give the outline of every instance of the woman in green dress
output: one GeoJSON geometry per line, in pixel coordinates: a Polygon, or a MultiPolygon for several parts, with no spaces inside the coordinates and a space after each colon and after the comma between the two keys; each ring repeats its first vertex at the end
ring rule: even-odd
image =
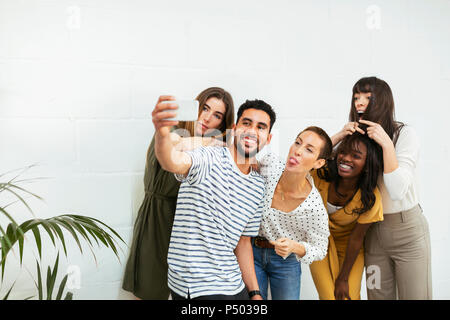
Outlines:
{"type": "MultiPolygon", "coordinates": [[[[148,150],[144,179],[145,197],[141,206],[135,223],[132,242],[123,280],[123,289],[131,292],[139,299],[150,299],[167,300],[169,296],[169,290],[167,284],[167,274],[168,270],[167,255],[176,206],[178,192],[180,184],[175,178],[173,174],[162,169],[156,158],[154,151],[154,136],[148,150]]],[[[231,128],[234,123],[234,105],[231,95],[222,88],[212,87],[201,92],[196,98],[199,102],[199,113],[197,122],[179,122],[176,128],[186,130],[185,132],[188,136],[205,137],[213,137],[224,143],[226,139],[226,130],[231,128]]],[[[216,139],[204,139],[209,142],[216,139]]],[[[192,145],[183,148],[193,148],[192,145]]],[[[174,132],[174,137],[178,137],[174,132]]]]}

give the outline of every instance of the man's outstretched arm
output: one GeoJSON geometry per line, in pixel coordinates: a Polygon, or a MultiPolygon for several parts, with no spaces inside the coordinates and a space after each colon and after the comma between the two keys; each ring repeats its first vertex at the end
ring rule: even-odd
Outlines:
{"type": "Polygon", "coordinates": [[[155,154],[158,161],[163,169],[176,174],[187,175],[192,164],[192,159],[188,154],[182,151],[176,150],[174,142],[170,130],[171,127],[178,124],[178,121],[168,120],[168,118],[176,117],[176,109],[179,107],[174,103],[162,103],[165,101],[173,101],[176,99],[172,96],[160,96],[156,105],[152,113],[152,119],[155,129],[155,154]]]}

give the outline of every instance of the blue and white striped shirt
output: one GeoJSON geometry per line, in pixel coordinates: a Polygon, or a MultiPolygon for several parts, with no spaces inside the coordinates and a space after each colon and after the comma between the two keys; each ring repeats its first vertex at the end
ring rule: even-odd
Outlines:
{"type": "Polygon", "coordinates": [[[264,180],[257,172],[251,171],[248,175],[244,175],[237,167],[227,147],[203,147],[187,152],[192,157],[192,165],[186,178],[177,176],[182,183],[178,195],[177,205],[168,254],[168,287],[180,296],[194,298],[199,296],[220,294],[231,295],[239,293],[245,287],[237,260],[234,251],[241,236],[257,236],[260,223],[263,205],[262,201],[265,190],[264,180]]]}

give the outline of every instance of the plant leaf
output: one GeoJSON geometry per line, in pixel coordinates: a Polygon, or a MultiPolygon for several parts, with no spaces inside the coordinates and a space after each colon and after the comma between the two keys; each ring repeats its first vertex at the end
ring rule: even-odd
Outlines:
{"type": "Polygon", "coordinates": [[[89,237],[85,231],[84,230],[82,226],[79,222],[73,220],[75,219],[71,218],[70,219],[72,225],[83,237],[85,239],[88,241],[90,246],[92,246],[92,243],[89,237]]]}
{"type": "Polygon", "coordinates": [[[51,300],[51,297],[54,283],[52,281],[52,275],[50,266],[48,266],[47,269],[47,288],[47,300],[51,300]]]}
{"type": "Polygon", "coordinates": [[[14,282],[11,287],[3,298],[2,300],[7,300],[15,284],[15,282],[14,282]]]}
{"type": "Polygon", "coordinates": [[[33,215],[34,217],[34,214],[31,208],[25,200],[17,193],[13,191],[9,188],[5,188],[4,190],[9,192],[13,194],[16,198],[20,200],[20,202],[22,202],[25,206],[33,215]]]}
{"type": "Polygon", "coordinates": [[[52,295],[54,287],[56,280],[59,263],[59,251],[52,271],[51,272],[50,267],[48,267],[47,278],[47,300],[51,300],[52,295]]]}
{"type": "Polygon", "coordinates": [[[56,300],[61,300],[63,292],[65,288],[66,283],[68,279],[68,275],[66,275],[61,282],[59,288],[57,295],[55,299],[56,300]]]}
{"type": "Polygon", "coordinates": [[[40,270],[40,266],[38,261],[35,262],[37,262],[37,266],[38,282],[37,286],[38,288],[38,298],[39,300],[43,300],[43,292],[42,279],[40,270]]]}
{"type": "Polygon", "coordinates": [[[42,226],[47,232],[51,239],[54,246],[56,246],[55,242],[55,238],[54,238],[52,229],[47,220],[42,219],[38,219],[38,220],[42,226]]]}
{"type": "Polygon", "coordinates": [[[8,252],[9,252],[13,245],[4,229],[0,226],[0,230],[4,236],[0,237],[1,253],[2,251],[1,266],[2,268],[1,275],[2,280],[4,276],[4,272],[6,264],[6,260],[8,252]]]}
{"type": "Polygon", "coordinates": [[[9,213],[5,210],[3,209],[5,208],[0,207],[0,211],[16,226],[17,228],[18,224],[17,223],[9,213]]]}
{"type": "Polygon", "coordinates": [[[53,228],[56,232],[63,246],[63,248],[66,258],[67,256],[67,250],[66,248],[64,236],[62,231],[60,227],[55,223],[56,224],[52,224],[53,228]]]}
{"type": "Polygon", "coordinates": [[[75,240],[76,241],[81,253],[83,252],[81,244],[77,235],[75,231],[71,225],[70,222],[68,222],[62,219],[58,219],[58,220],[62,226],[70,232],[75,240]]]}
{"type": "Polygon", "coordinates": [[[74,215],[76,217],[80,220],[84,220],[87,222],[89,222],[89,220],[92,220],[102,225],[112,232],[114,236],[121,240],[124,243],[126,243],[116,231],[103,222],[95,218],[89,217],[84,216],[74,215]]]}
{"type": "Polygon", "coordinates": [[[73,293],[69,292],[68,291],[64,299],[65,300],[72,300],[73,298],[73,293]]]}
{"type": "MultiPolygon", "coordinates": [[[[39,258],[42,259],[42,245],[40,233],[38,227],[38,225],[35,226],[35,227],[31,229],[34,235],[36,243],[37,249],[38,247],[39,258]]],[[[22,254],[20,257],[22,261],[22,254]]]]}
{"type": "MultiPolygon", "coordinates": [[[[32,165],[24,169],[12,171],[4,174],[0,174],[0,178],[9,173],[13,173],[13,178],[6,182],[0,182],[0,192],[6,192],[12,195],[13,199],[0,207],[0,217],[5,216],[10,222],[5,231],[0,224],[1,266],[2,270],[1,274],[3,279],[7,257],[16,242],[19,242],[20,258],[20,263],[22,266],[25,241],[25,234],[31,230],[33,234],[40,259],[36,259],[37,277],[37,282],[33,279],[37,287],[39,300],[44,299],[44,280],[46,284],[47,299],[52,299],[53,292],[55,288],[59,262],[60,247],[57,247],[56,241],[62,244],[66,257],[67,251],[65,234],[62,229],[66,229],[72,238],[76,241],[81,253],[83,253],[82,240],[86,242],[93,255],[95,261],[97,262],[95,254],[93,250],[93,240],[99,246],[102,244],[112,250],[120,260],[117,249],[119,243],[117,239],[126,244],[117,232],[106,224],[99,220],[91,217],[86,216],[66,214],[51,218],[45,219],[34,219],[26,221],[19,226],[9,211],[13,204],[22,204],[34,215],[33,210],[27,202],[29,196],[44,201],[41,197],[27,190],[18,183],[22,184],[34,181],[38,179],[19,179],[22,173],[36,165],[32,165]],[[43,241],[42,235],[47,233],[51,240],[54,247],[58,250],[58,254],[53,269],[49,265],[47,268],[47,278],[43,279],[43,271],[41,266],[43,241]]],[[[65,275],[59,285],[59,289],[55,299],[59,300],[63,297],[65,288],[68,280],[68,275],[65,275]]],[[[65,296],[65,300],[73,298],[73,293],[67,292],[65,296]]],[[[5,297],[9,298],[12,288],[12,286],[8,291],[5,297]]]]}

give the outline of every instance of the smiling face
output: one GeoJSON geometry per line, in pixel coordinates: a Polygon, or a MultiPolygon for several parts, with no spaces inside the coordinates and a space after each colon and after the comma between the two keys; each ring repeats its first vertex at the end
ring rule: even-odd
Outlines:
{"type": "Polygon", "coordinates": [[[337,150],[337,163],[338,174],[343,178],[358,178],[362,172],[365,166],[367,154],[367,148],[365,144],[358,140],[355,145],[349,150],[337,150]]]}
{"type": "Polygon", "coordinates": [[[369,92],[366,93],[362,92],[360,93],[355,93],[353,98],[354,100],[354,108],[355,106],[357,112],[360,113],[364,113],[366,110],[371,98],[371,93],[369,92]]]}
{"type": "Polygon", "coordinates": [[[290,148],[285,168],[285,170],[290,172],[297,173],[308,172],[313,169],[317,169],[321,167],[325,164],[325,159],[319,159],[319,155],[321,154],[321,151],[325,144],[323,140],[317,133],[310,131],[304,131],[298,135],[294,143],[290,148]]]}
{"type": "Polygon", "coordinates": [[[254,157],[264,146],[270,142],[271,136],[269,132],[270,128],[270,116],[264,111],[250,108],[245,110],[237,123],[234,127],[234,146],[241,156],[248,158],[254,157]]]}
{"type": "Polygon", "coordinates": [[[202,107],[202,110],[198,118],[195,129],[195,133],[199,136],[203,136],[211,134],[215,131],[219,129],[223,121],[226,109],[225,105],[223,101],[215,97],[210,97],[205,103],[202,107]]]}

